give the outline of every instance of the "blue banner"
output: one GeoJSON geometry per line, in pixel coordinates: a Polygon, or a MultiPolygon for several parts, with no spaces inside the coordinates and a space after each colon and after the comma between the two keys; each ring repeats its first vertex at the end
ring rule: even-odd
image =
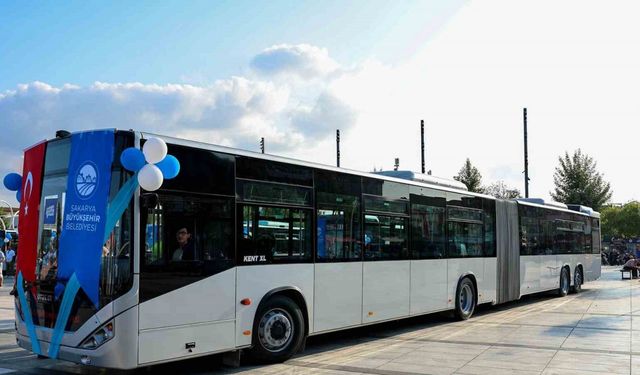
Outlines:
{"type": "Polygon", "coordinates": [[[114,155],[114,130],[98,131],[72,134],[71,152],[68,172],[67,193],[65,201],[63,226],[59,242],[57,280],[59,284],[66,285],[75,273],[78,283],[96,307],[100,308],[98,294],[102,248],[104,242],[112,163],[114,155]]]}
{"type": "Polygon", "coordinates": [[[44,215],[43,224],[48,225],[56,225],[57,207],[58,197],[56,196],[54,197],[45,197],[44,204],[44,215]]]}

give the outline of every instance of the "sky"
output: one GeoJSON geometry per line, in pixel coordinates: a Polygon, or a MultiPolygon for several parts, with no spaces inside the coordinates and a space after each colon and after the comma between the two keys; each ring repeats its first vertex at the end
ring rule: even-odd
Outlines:
{"type": "MultiPolygon", "coordinates": [[[[632,1],[423,1],[224,1],[56,2],[0,1],[0,127],[5,142],[0,142],[0,175],[21,170],[23,149],[64,129],[74,131],[98,128],[131,128],[256,151],[263,136],[268,153],[331,165],[335,164],[335,129],[341,129],[341,167],[358,170],[393,169],[394,158],[400,158],[400,169],[420,170],[420,119],[426,123],[426,164],[435,176],[453,178],[468,158],[482,172],[484,186],[499,181],[524,193],[522,108],[528,108],[530,196],[549,199],[558,157],[579,149],[593,158],[613,192],[612,202],[621,203],[640,198],[634,175],[639,130],[640,44],[640,3],[632,1]]],[[[0,198],[17,205],[12,193],[1,190],[0,198]]]]}

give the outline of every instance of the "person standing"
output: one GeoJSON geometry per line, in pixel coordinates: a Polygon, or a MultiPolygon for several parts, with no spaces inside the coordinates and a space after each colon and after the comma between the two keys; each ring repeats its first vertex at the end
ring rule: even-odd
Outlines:
{"type": "Polygon", "coordinates": [[[16,252],[12,249],[14,248],[9,248],[9,249],[6,254],[7,271],[7,275],[15,273],[14,272],[14,263],[16,252]]]}
{"type": "Polygon", "coordinates": [[[3,284],[4,278],[4,276],[3,276],[6,263],[6,259],[4,251],[3,252],[0,248],[0,288],[3,284]]]}

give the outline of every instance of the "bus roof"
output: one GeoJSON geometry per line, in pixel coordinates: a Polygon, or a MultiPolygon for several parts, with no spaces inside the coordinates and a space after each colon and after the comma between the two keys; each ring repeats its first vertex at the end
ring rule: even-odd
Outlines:
{"type": "Polygon", "coordinates": [[[555,202],[548,202],[541,198],[519,198],[515,200],[518,204],[543,208],[570,213],[578,214],[582,215],[596,218],[600,218],[600,214],[592,209],[584,206],[574,205],[566,205],[561,203],[555,202]],[[577,206],[585,208],[584,210],[576,210],[575,207],[577,206]]]}
{"type": "Polygon", "coordinates": [[[495,200],[496,198],[492,196],[479,193],[470,192],[465,190],[418,181],[354,170],[317,163],[268,154],[264,154],[256,152],[217,145],[158,134],[144,132],[140,132],[141,138],[157,137],[174,144],[193,147],[231,154],[256,158],[260,159],[292,164],[331,171],[351,174],[375,179],[401,183],[414,186],[427,187],[442,191],[459,193],[495,200]]]}

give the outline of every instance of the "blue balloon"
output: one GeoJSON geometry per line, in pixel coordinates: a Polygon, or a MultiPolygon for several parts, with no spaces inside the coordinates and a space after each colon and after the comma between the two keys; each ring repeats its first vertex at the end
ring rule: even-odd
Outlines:
{"type": "Polygon", "coordinates": [[[19,174],[15,173],[10,173],[5,176],[3,181],[5,186],[8,190],[15,191],[19,190],[21,187],[22,182],[22,178],[19,174]]]}
{"type": "Polygon", "coordinates": [[[138,148],[131,147],[124,150],[120,157],[121,164],[125,167],[124,168],[133,172],[138,172],[146,163],[144,155],[138,148]]]}
{"type": "Polygon", "coordinates": [[[22,195],[20,190],[19,189],[16,193],[16,198],[19,203],[21,202],[22,195]]]}
{"type": "Polygon", "coordinates": [[[156,165],[161,171],[163,175],[164,179],[171,179],[177,176],[180,170],[180,164],[178,160],[172,155],[168,155],[156,165]]]}
{"type": "Polygon", "coordinates": [[[7,232],[5,234],[5,238],[11,240],[12,238],[11,233],[7,232]]]}

